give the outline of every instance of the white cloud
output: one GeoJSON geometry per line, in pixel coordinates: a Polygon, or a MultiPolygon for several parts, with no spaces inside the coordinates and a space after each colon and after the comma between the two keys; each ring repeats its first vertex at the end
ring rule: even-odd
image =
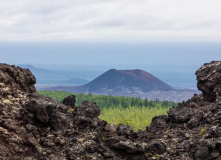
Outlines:
{"type": "Polygon", "coordinates": [[[41,0],[37,1],[29,0],[0,0],[0,41],[79,41],[83,42],[87,41],[91,42],[138,42],[161,41],[210,41],[221,42],[221,20],[220,22],[221,13],[220,8],[221,4],[221,0],[187,0],[183,1],[173,0],[41,0]]]}

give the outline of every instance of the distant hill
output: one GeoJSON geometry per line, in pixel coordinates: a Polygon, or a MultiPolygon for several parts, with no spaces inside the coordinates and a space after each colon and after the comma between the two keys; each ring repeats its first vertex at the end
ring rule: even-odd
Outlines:
{"type": "Polygon", "coordinates": [[[142,70],[137,69],[135,70],[122,70],[110,69],[92,81],[87,84],[82,86],[82,90],[93,93],[106,91],[106,92],[110,91],[111,92],[121,92],[123,91],[127,93],[128,92],[147,92],[159,90],[164,91],[169,91],[174,90],[172,87],[165,83],[160,80],[149,73],[142,70]]]}
{"type": "Polygon", "coordinates": [[[37,68],[31,65],[19,64],[21,65],[17,65],[22,68],[26,68],[30,69],[30,70],[35,76],[37,80],[37,85],[77,85],[75,86],[87,84],[90,81],[82,78],[76,77],[73,76],[80,75],[75,72],[67,71],[50,70],[46,69],[37,68]]]}
{"type": "Polygon", "coordinates": [[[79,78],[72,78],[66,82],[67,84],[72,85],[70,84],[75,85],[80,85],[89,83],[90,81],[85,79],[79,78]]]}
{"type": "Polygon", "coordinates": [[[111,69],[104,73],[99,76],[92,81],[84,85],[80,86],[51,86],[43,85],[37,86],[37,90],[46,90],[50,91],[51,90],[64,91],[76,93],[88,93],[90,92],[94,94],[106,95],[121,96],[134,97],[147,98],[150,100],[158,99],[163,100],[172,100],[178,102],[180,102],[189,98],[195,93],[199,93],[200,92],[195,90],[179,89],[175,89],[162,81],[151,74],[142,70],[137,69],[135,70],[121,70],[111,69]]]}

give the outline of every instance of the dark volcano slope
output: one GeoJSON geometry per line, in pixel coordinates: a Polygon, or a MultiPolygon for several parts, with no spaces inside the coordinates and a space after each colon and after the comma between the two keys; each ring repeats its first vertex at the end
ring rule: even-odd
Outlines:
{"type": "Polygon", "coordinates": [[[103,90],[111,90],[122,89],[120,88],[131,90],[135,89],[139,89],[144,92],[148,92],[150,91],[157,90],[168,91],[173,90],[173,88],[147,72],[140,70],[121,70],[111,69],[106,72],[87,84],[82,87],[87,90],[89,92],[97,92],[103,90]]]}
{"type": "Polygon", "coordinates": [[[98,118],[100,111],[96,104],[91,102],[84,102],[81,106],[75,107],[75,96],[70,96],[64,99],[63,104],[53,100],[53,99],[36,94],[34,86],[35,78],[29,70],[5,64],[0,64],[0,159],[7,160],[87,160],[95,159],[98,160],[149,160],[155,159],[172,160],[208,160],[221,159],[221,61],[215,61],[204,65],[196,72],[198,83],[198,88],[202,91],[203,95],[195,95],[189,100],[178,105],[178,107],[170,109],[167,116],[160,116],[154,117],[150,126],[146,127],[146,131],[140,131],[134,132],[131,127],[121,124],[115,126],[107,123],[98,118]]]}

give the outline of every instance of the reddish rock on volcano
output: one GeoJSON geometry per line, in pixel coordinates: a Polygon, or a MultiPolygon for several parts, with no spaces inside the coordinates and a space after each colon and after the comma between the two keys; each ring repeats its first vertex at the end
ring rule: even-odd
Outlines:
{"type": "Polygon", "coordinates": [[[147,92],[157,90],[168,91],[173,90],[173,88],[149,73],[142,70],[137,69],[135,70],[120,70],[112,69],[110,70],[109,70],[92,81],[84,86],[85,89],[90,92],[98,92],[104,90],[118,91],[119,90],[138,91],[147,92]]]}

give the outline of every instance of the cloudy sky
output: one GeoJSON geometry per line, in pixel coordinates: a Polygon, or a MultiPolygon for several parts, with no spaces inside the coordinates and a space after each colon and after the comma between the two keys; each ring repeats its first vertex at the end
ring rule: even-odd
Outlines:
{"type": "MultiPolygon", "coordinates": [[[[88,66],[86,65],[109,65],[105,68],[101,67],[104,70],[108,68],[133,68],[148,69],[148,66],[160,66],[159,70],[166,71],[166,66],[172,66],[173,69],[179,68],[180,72],[190,65],[192,75],[204,63],[214,60],[221,60],[221,0],[185,0],[181,1],[177,0],[0,0],[0,63],[19,64],[28,64],[37,65],[42,68],[44,64],[54,65],[61,64],[88,66]]],[[[89,70],[90,67],[83,67],[89,70]]],[[[170,67],[167,71],[171,72],[170,67]]]]}
{"type": "Polygon", "coordinates": [[[221,12],[220,8],[221,4],[221,0],[185,0],[181,1],[177,0],[37,0],[0,0],[0,42],[127,42],[132,43],[161,42],[221,42],[221,12]]]}

